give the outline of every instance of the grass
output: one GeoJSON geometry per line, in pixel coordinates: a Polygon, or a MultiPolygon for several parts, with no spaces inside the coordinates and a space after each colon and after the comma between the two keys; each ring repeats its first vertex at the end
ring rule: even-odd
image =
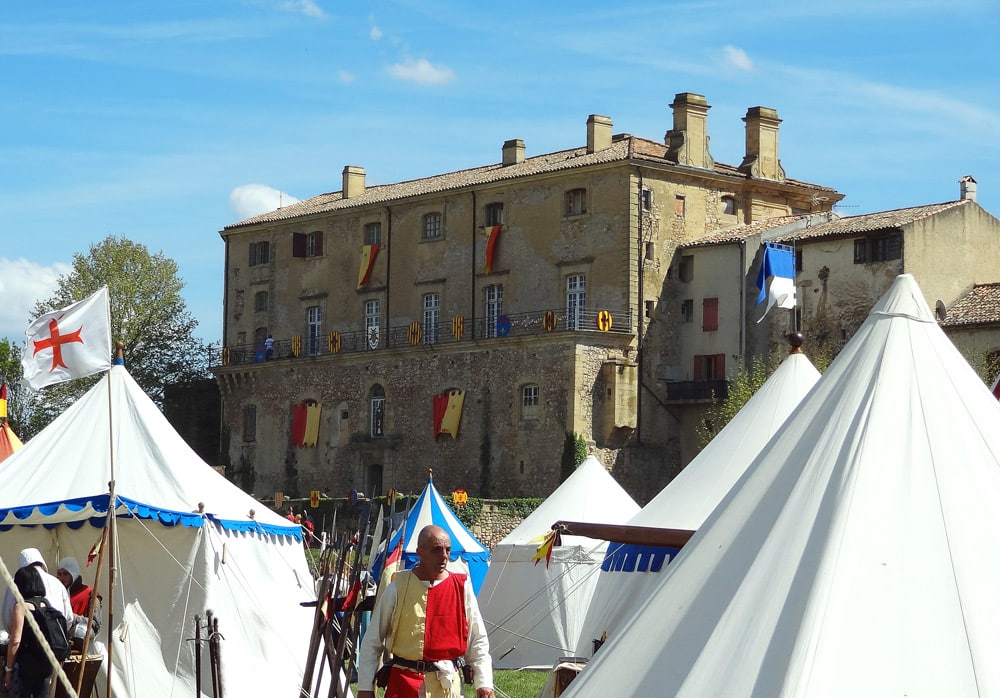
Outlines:
{"type": "MultiPolygon", "coordinates": [[[[495,693],[498,698],[535,698],[549,677],[549,671],[531,670],[494,670],[495,693]]],[[[475,698],[476,693],[472,685],[465,685],[464,690],[464,698],[475,698]]],[[[383,697],[383,689],[377,689],[376,694],[379,698],[383,697]]],[[[352,684],[351,688],[356,696],[356,684],[352,684]]]]}

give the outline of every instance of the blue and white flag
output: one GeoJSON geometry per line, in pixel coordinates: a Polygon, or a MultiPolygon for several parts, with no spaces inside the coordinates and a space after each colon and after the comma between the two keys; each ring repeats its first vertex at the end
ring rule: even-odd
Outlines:
{"type": "Polygon", "coordinates": [[[761,267],[755,285],[761,290],[756,302],[757,306],[767,298],[768,303],[763,315],[757,322],[760,322],[770,309],[776,305],[781,308],[791,309],[796,307],[795,288],[794,284],[795,266],[794,252],[791,246],[767,242],[765,246],[761,267]]]}

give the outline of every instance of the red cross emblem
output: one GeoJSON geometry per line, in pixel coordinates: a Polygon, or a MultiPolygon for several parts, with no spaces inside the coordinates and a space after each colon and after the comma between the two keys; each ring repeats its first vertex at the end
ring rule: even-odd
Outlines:
{"type": "Polygon", "coordinates": [[[63,344],[72,343],[84,343],[80,335],[82,330],[82,326],[75,331],[65,335],[60,334],[56,318],[49,320],[49,324],[50,338],[42,340],[34,340],[34,348],[33,355],[47,348],[52,348],[53,352],[51,373],[58,367],[69,368],[63,361],[61,350],[63,344]]]}

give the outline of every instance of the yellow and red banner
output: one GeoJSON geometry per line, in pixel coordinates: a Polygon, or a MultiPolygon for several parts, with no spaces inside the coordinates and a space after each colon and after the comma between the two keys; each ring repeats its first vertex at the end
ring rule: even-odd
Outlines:
{"type": "Polygon", "coordinates": [[[502,227],[502,225],[495,225],[486,228],[488,238],[486,247],[484,273],[491,273],[493,269],[496,251],[496,248],[502,227]]]}
{"type": "Polygon", "coordinates": [[[311,403],[306,405],[306,413],[305,428],[302,445],[306,447],[315,447],[317,444],[321,413],[322,407],[320,403],[311,403]]]}
{"type": "Polygon", "coordinates": [[[554,545],[559,545],[558,532],[555,530],[550,530],[542,539],[541,544],[534,554],[533,559],[535,565],[544,558],[547,569],[549,567],[554,545]]]}
{"type": "Polygon", "coordinates": [[[456,440],[459,431],[465,391],[457,390],[451,390],[434,396],[433,408],[434,422],[434,432],[435,438],[442,434],[449,434],[456,440]]]}
{"type": "Polygon", "coordinates": [[[0,419],[6,419],[8,415],[7,406],[7,383],[3,381],[0,385],[0,419]]]}
{"type": "Polygon", "coordinates": [[[368,281],[371,275],[378,252],[380,248],[380,244],[374,244],[362,246],[361,253],[361,259],[358,282],[358,289],[362,288],[368,281]]]}

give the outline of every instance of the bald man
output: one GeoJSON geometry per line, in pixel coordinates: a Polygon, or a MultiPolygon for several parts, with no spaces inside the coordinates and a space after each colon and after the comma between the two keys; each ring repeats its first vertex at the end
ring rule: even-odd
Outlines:
{"type": "Polygon", "coordinates": [[[417,548],[418,564],[411,570],[401,571],[380,596],[359,650],[358,698],[374,698],[374,676],[384,651],[391,652],[394,660],[384,698],[418,698],[423,686],[425,698],[462,698],[462,665],[468,663],[473,669],[477,698],[493,698],[492,666],[486,631],[470,581],[466,575],[449,572],[446,568],[450,558],[451,540],[447,531],[432,524],[419,532],[417,548]]]}

